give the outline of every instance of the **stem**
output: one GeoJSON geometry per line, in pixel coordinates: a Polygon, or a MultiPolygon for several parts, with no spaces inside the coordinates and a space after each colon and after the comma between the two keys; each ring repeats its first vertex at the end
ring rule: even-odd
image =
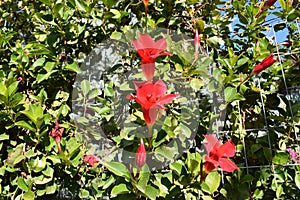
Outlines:
{"type": "Polygon", "coordinates": [[[148,127],[148,131],[149,145],[149,151],[152,151],[153,145],[152,147],[153,139],[153,132],[152,128],[153,130],[153,125],[149,125],[148,127]]]}
{"type": "Polygon", "coordinates": [[[147,18],[148,14],[148,5],[145,5],[145,18],[146,16],[145,23],[145,28],[147,33],[147,23],[148,19],[147,21],[148,17],[147,18]]]}

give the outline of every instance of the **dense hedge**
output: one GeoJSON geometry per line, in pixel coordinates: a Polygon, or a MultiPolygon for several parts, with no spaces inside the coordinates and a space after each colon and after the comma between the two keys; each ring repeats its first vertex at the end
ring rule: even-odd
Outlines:
{"type": "Polygon", "coordinates": [[[229,2],[216,0],[149,0],[104,0],[100,1],[66,0],[12,1],[0,1],[0,160],[0,199],[216,199],[300,199],[299,135],[299,82],[300,14],[298,1],[275,1],[274,5],[255,0],[234,0],[229,2]],[[135,94],[134,80],[144,80],[140,69],[141,61],[132,41],[138,39],[140,32],[150,34],[156,41],[165,37],[167,44],[165,51],[171,53],[157,57],[154,80],[162,79],[166,84],[166,94],[175,94],[166,106],[166,110],[153,126],[153,135],[144,141],[148,153],[146,163],[139,161],[137,168],[134,161],[136,151],[142,152],[140,138],[148,133],[149,124],[138,102],[127,100],[126,95],[135,94]],[[231,152],[206,153],[204,146],[208,134],[216,134],[223,146],[234,145],[235,156],[231,155],[233,147],[229,148],[231,152]],[[240,169],[232,171],[223,167],[207,170],[209,159],[207,155],[231,159],[240,169]],[[259,73],[253,73],[252,69],[270,55],[276,56],[276,62],[259,73]],[[97,53],[97,49],[105,51],[114,50],[119,57],[117,63],[97,53]],[[105,152],[100,145],[108,145],[110,151],[115,147],[125,152],[105,152]],[[92,70],[101,73],[91,79],[88,78],[92,70]],[[105,72],[98,68],[105,60],[108,64],[103,64],[105,72]]]}

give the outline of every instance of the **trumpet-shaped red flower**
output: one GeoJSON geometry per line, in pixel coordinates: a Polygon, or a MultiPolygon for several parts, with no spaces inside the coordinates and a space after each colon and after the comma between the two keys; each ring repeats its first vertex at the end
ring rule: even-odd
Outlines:
{"type": "Polygon", "coordinates": [[[132,40],[132,43],[137,51],[138,55],[141,57],[142,61],[142,70],[145,77],[147,81],[151,81],[154,75],[155,65],[155,59],[160,56],[163,56],[171,54],[170,52],[163,52],[165,51],[167,47],[166,38],[163,38],[155,42],[148,34],[140,34],[140,38],[136,40],[132,40]]]}
{"type": "Polygon", "coordinates": [[[274,59],[274,55],[272,54],[271,54],[267,57],[254,67],[253,72],[254,74],[258,74],[259,73],[265,69],[269,67],[278,60],[276,59],[274,59]]]}
{"type": "Polygon", "coordinates": [[[62,137],[63,131],[64,133],[64,128],[60,127],[59,122],[58,124],[58,120],[56,120],[55,123],[55,127],[53,128],[52,129],[50,133],[48,134],[52,137],[53,137],[58,146],[58,152],[61,152],[61,148],[60,143],[62,137]]]}
{"type": "Polygon", "coordinates": [[[261,8],[259,13],[254,17],[257,18],[265,11],[270,7],[275,4],[275,2],[278,0],[266,0],[268,1],[264,2],[264,4],[261,8]]]}
{"type": "Polygon", "coordinates": [[[180,94],[171,94],[165,95],[167,88],[165,84],[162,80],[158,80],[157,82],[153,83],[148,81],[142,82],[134,82],[136,91],[136,96],[131,94],[126,97],[127,99],[134,100],[142,106],[142,110],[144,118],[145,121],[148,126],[148,127],[152,127],[157,117],[157,110],[159,110],[161,114],[163,109],[166,109],[163,104],[167,104],[171,102],[175,97],[179,95],[180,94]]]}
{"type": "Polygon", "coordinates": [[[145,6],[148,6],[149,0],[142,0],[145,6]]]}
{"type": "Polygon", "coordinates": [[[59,122],[58,124],[58,120],[56,120],[55,123],[55,127],[53,128],[52,129],[50,133],[48,134],[52,137],[53,137],[56,143],[60,143],[62,137],[63,131],[64,133],[64,128],[60,127],[59,122]]]}
{"type": "Polygon", "coordinates": [[[89,163],[93,168],[95,163],[100,161],[99,158],[93,155],[85,155],[84,158],[84,162],[89,163]]]}
{"type": "Polygon", "coordinates": [[[137,150],[135,158],[135,163],[138,168],[144,167],[143,166],[146,162],[146,151],[143,141],[142,137],[140,140],[140,145],[138,149],[137,150]]]}
{"type": "Polygon", "coordinates": [[[219,167],[217,166],[220,166],[224,171],[229,172],[233,172],[234,170],[238,170],[238,168],[231,160],[227,159],[234,156],[236,151],[235,146],[232,142],[231,140],[222,145],[220,145],[220,143],[214,135],[210,134],[211,135],[206,135],[204,136],[207,142],[204,145],[206,149],[207,153],[205,160],[206,161],[204,165],[205,171],[207,173],[219,167]]]}

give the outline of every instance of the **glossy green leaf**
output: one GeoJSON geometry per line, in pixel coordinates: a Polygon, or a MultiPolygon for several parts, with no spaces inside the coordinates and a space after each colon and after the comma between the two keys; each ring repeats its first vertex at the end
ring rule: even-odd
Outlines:
{"type": "Polygon", "coordinates": [[[87,80],[83,80],[81,83],[81,88],[84,96],[88,96],[87,95],[90,90],[90,82],[87,80]]]}
{"type": "Polygon", "coordinates": [[[120,194],[129,193],[129,191],[126,185],[127,184],[119,184],[112,188],[111,193],[111,195],[116,195],[120,194]]]}
{"type": "Polygon", "coordinates": [[[298,188],[299,190],[300,188],[300,174],[298,173],[296,173],[295,178],[295,183],[298,188]]]}
{"type": "Polygon", "coordinates": [[[236,88],[230,87],[226,87],[224,91],[225,99],[226,102],[229,103],[236,100],[245,100],[245,99],[242,95],[237,92],[236,88]]]}
{"type": "Polygon", "coordinates": [[[279,164],[280,165],[285,164],[289,161],[290,157],[287,153],[283,152],[278,152],[280,153],[276,153],[273,159],[273,163],[275,164],[279,164]]]}
{"type": "Polygon", "coordinates": [[[220,184],[221,179],[219,173],[217,171],[213,171],[209,173],[205,179],[205,182],[209,189],[209,191],[211,194],[216,191],[217,191],[218,188],[220,184]]]}
{"type": "Polygon", "coordinates": [[[23,194],[23,199],[26,200],[34,200],[35,199],[35,195],[34,192],[30,191],[27,192],[23,194]]]}
{"type": "Polygon", "coordinates": [[[119,176],[126,178],[128,181],[131,180],[131,176],[130,173],[124,164],[117,162],[107,162],[102,164],[110,171],[119,176]]]}
{"type": "Polygon", "coordinates": [[[28,187],[25,181],[24,182],[24,178],[20,177],[18,177],[17,184],[20,189],[26,192],[28,192],[28,187]]]}

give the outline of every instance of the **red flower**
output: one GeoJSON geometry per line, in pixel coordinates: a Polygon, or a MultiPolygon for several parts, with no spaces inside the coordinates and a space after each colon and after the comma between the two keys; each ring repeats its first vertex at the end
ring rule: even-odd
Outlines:
{"type": "Polygon", "coordinates": [[[258,74],[259,73],[265,69],[269,67],[278,60],[276,59],[274,59],[274,55],[272,54],[271,54],[267,57],[254,67],[253,72],[254,74],[258,74]]]}
{"type": "Polygon", "coordinates": [[[148,6],[149,0],[142,0],[145,6],[148,6]]]}
{"type": "Polygon", "coordinates": [[[140,140],[140,145],[138,149],[137,150],[135,158],[135,163],[138,168],[144,167],[143,166],[146,162],[146,151],[143,141],[142,137],[140,140]]]}
{"type": "Polygon", "coordinates": [[[208,143],[204,143],[205,149],[206,147],[207,154],[205,158],[206,161],[204,165],[205,171],[207,173],[219,167],[217,166],[220,166],[224,171],[229,172],[233,172],[234,170],[238,170],[238,168],[233,162],[228,159],[228,157],[233,157],[235,154],[235,150],[236,152],[235,146],[232,142],[231,140],[222,145],[220,145],[220,143],[216,138],[214,135],[210,134],[211,135],[204,135],[208,143]]]}
{"type": "Polygon", "coordinates": [[[154,75],[155,64],[155,60],[157,57],[172,54],[169,52],[163,52],[165,51],[167,47],[166,38],[163,38],[155,42],[148,34],[140,34],[140,35],[139,39],[135,40],[131,40],[134,46],[142,60],[142,70],[144,75],[148,81],[152,80],[152,79],[154,75]]]}
{"type": "Polygon", "coordinates": [[[94,163],[101,161],[99,159],[99,158],[93,155],[85,155],[84,158],[84,162],[88,163],[93,167],[94,167],[94,163]]]}
{"type": "Polygon", "coordinates": [[[268,1],[264,2],[264,4],[261,8],[259,13],[254,17],[257,18],[265,11],[270,7],[275,4],[276,0],[266,0],[268,1]]]}
{"type": "Polygon", "coordinates": [[[58,146],[58,152],[61,152],[60,142],[62,137],[63,131],[64,133],[64,128],[60,127],[59,122],[58,124],[58,120],[56,120],[55,123],[55,127],[53,128],[52,129],[50,133],[48,134],[52,137],[53,137],[58,146]]]}
{"type": "Polygon", "coordinates": [[[132,95],[132,94],[127,96],[126,98],[132,100],[134,100],[142,106],[142,110],[144,118],[145,121],[148,126],[148,127],[152,127],[157,117],[157,108],[161,113],[163,109],[166,109],[163,104],[167,104],[171,102],[175,97],[179,95],[180,94],[171,94],[165,95],[166,90],[167,92],[167,88],[166,86],[162,80],[158,80],[157,82],[153,84],[153,83],[148,81],[142,82],[134,82],[136,90],[136,96],[132,95]]]}

